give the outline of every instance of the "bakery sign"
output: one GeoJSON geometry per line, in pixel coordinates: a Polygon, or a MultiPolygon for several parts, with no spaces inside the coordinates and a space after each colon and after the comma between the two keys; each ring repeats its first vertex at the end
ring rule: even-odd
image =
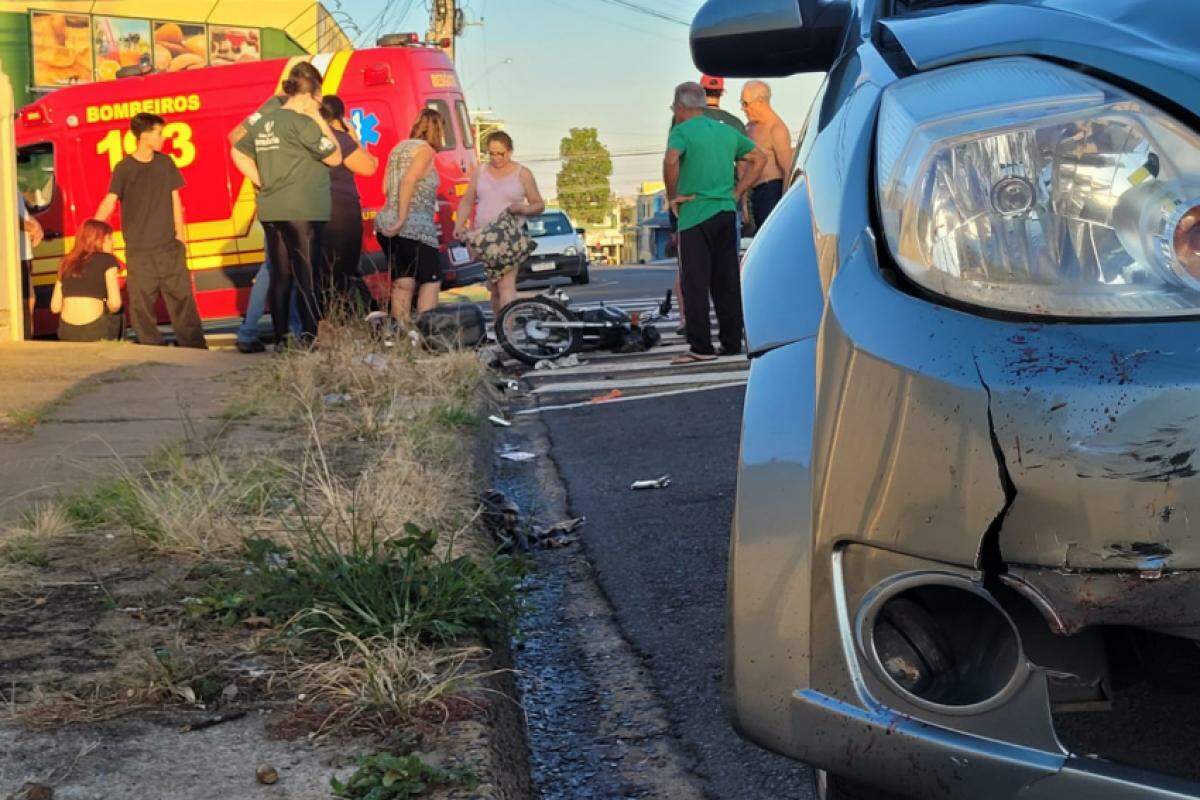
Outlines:
{"type": "Polygon", "coordinates": [[[143,72],[176,72],[208,66],[261,60],[261,29],[246,27],[94,15],[56,11],[32,10],[30,20],[34,89],[51,89],[81,83],[115,80],[121,68],[134,67],[143,72]]]}

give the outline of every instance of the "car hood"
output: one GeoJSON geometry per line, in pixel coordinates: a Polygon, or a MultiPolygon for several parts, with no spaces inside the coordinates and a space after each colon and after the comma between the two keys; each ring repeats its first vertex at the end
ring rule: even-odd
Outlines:
{"type": "Polygon", "coordinates": [[[533,238],[537,245],[537,249],[534,251],[536,256],[553,255],[562,254],[567,247],[578,247],[577,235],[573,233],[572,234],[550,235],[533,238]]]}
{"type": "Polygon", "coordinates": [[[1081,64],[1139,85],[1197,114],[1200,108],[1200,17],[1163,0],[994,0],[988,3],[935,9],[881,22],[896,38],[917,70],[925,70],[972,59],[1016,55],[1041,56],[1081,64]]]}

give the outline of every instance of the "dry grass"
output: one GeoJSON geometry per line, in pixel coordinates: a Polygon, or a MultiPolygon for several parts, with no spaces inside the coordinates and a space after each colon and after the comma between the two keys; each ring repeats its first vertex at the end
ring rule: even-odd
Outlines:
{"type": "Polygon", "coordinates": [[[74,528],[60,504],[49,502],[38,502],[21,516],[19,520],[0,533],[0,590],[17,591],[36,581],[39,569],[48,563],[47,547],[50,542],[71,532],[74,528]]]}
{"type": "Polygon", "coordinates": [[[137,473],[126,470],[122,478],[129,487],[142,517],[142,533],[157,550],[200,556],[209,556],[233,552],[258,528],[269,526],[264,520],[275,515],[277,505],[287,494],[282,468],[267,458],[229,461],[210,448],[199,457],[187,457],[181,449],[162,456],[164,463],[137,473]]]}
{"type": "Polygon", "coordinates": [[[59,537],[73,531],[73,526],[61,504],[50,502],[37,502],[34,506],[23,514],[20,523],[9,531],[16,535],[26,535],[42,541],[59,537]]]}
{"type": "MultiPolygon", "coordinates": [[[[416,717],[445,721],[449,716],[448,701],[484,691],[479,682],[494,673],[483,668],[490,653],[481,647],[430,648],[411,640],[380,636],[363,639],[345,630],[333,627],[328,631],[336,634],[332,655],[324,660],[298,664],[290,673],[290,682],[303,693],[310,707],[324,710],[317,735],[351,732],[388,733],[398,722],[416,717]]],[[[329,626],[337,626],[336,619],[326,616],[329,626]]]]}
{"type": "MultiPolygon", "coordinates": [[[[250,418],[279,435],[275,448],[223,448],[194,441],[163,453],[85,496],[38,508],[27,523],[31,535],[85,528],[130,531],[157,552],[217,562],[234,557],[250,539],[270,538],[291,549],[303,547],[314,523],[328,533],[375,528],[384,538],[403,537],[406,522],[441,533],[446,547],[463,548],[479,510],[472,457],[473,421],[483,402],[486,369],[473,351],[429,355],[403,340],[393,348],[365,329],[335,324],[323,330],[320,350],[271,358],[249,382],[226,416],[230,421],[250,418]]],[[[427,720],[447,716],[448,703],[461,705],[461,696],[478,691],[488,651],[473,646],[434,649],[402,637],[359,638],[336,627],[332,617],[326,617],[328,649],[290,652],[282,680],[306,696],[310,710],[321,710],[320,732],[383,730],[415,715],[427,720]]],[[[178,644],[148,655],[114,683],[50,695],[39,691],[10,707],[10,715],[31,727],[46,728],[77,722],[95,722],[153,706],[204,703],[223,668],[216,646],[178,644]]]]}

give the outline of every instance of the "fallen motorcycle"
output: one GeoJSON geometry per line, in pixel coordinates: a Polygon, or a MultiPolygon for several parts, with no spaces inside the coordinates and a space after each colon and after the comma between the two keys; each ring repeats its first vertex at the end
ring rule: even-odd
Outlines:
{"type": "Polygon", "coordinates": [[[668,316],[672,303],[672,292],[668,290],[663,301],[655,312],[643,314],[601,304],[597,308],[571,309],[569,298],[564,293],[543,294],[514,301],[502,310],[495,322],[495,332],[498,343],[512,357],[531,366],[541,361],[556,361],[583,350],[609,350],[615,352],[643,352],[661,343],[661,334],[652,323],[668,316]]]}

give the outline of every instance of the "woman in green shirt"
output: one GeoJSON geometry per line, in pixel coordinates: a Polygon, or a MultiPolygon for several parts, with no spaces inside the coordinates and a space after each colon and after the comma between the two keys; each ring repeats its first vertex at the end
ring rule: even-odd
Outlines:
{"type": "Polygon", "coordinates": [[[270,306],[277,350],[287,348],[289,311],[293,285],[297,291],[302,343],[309,346],[315,339],[323,308],[321,289],[326,280],[322,243],[323,227],[331,219],[331,196],[329,168],[340,165],[342,157],[332,132],[320,113],[319,84],[304,76],[292,76],[282,86],[287,99],[280,108],[256,112],[245,123],[247,133],[234,147],[232,152],[236,167],[260,189],[258,197],[259,217],[263,225],[270,268],[270,306]]]}

